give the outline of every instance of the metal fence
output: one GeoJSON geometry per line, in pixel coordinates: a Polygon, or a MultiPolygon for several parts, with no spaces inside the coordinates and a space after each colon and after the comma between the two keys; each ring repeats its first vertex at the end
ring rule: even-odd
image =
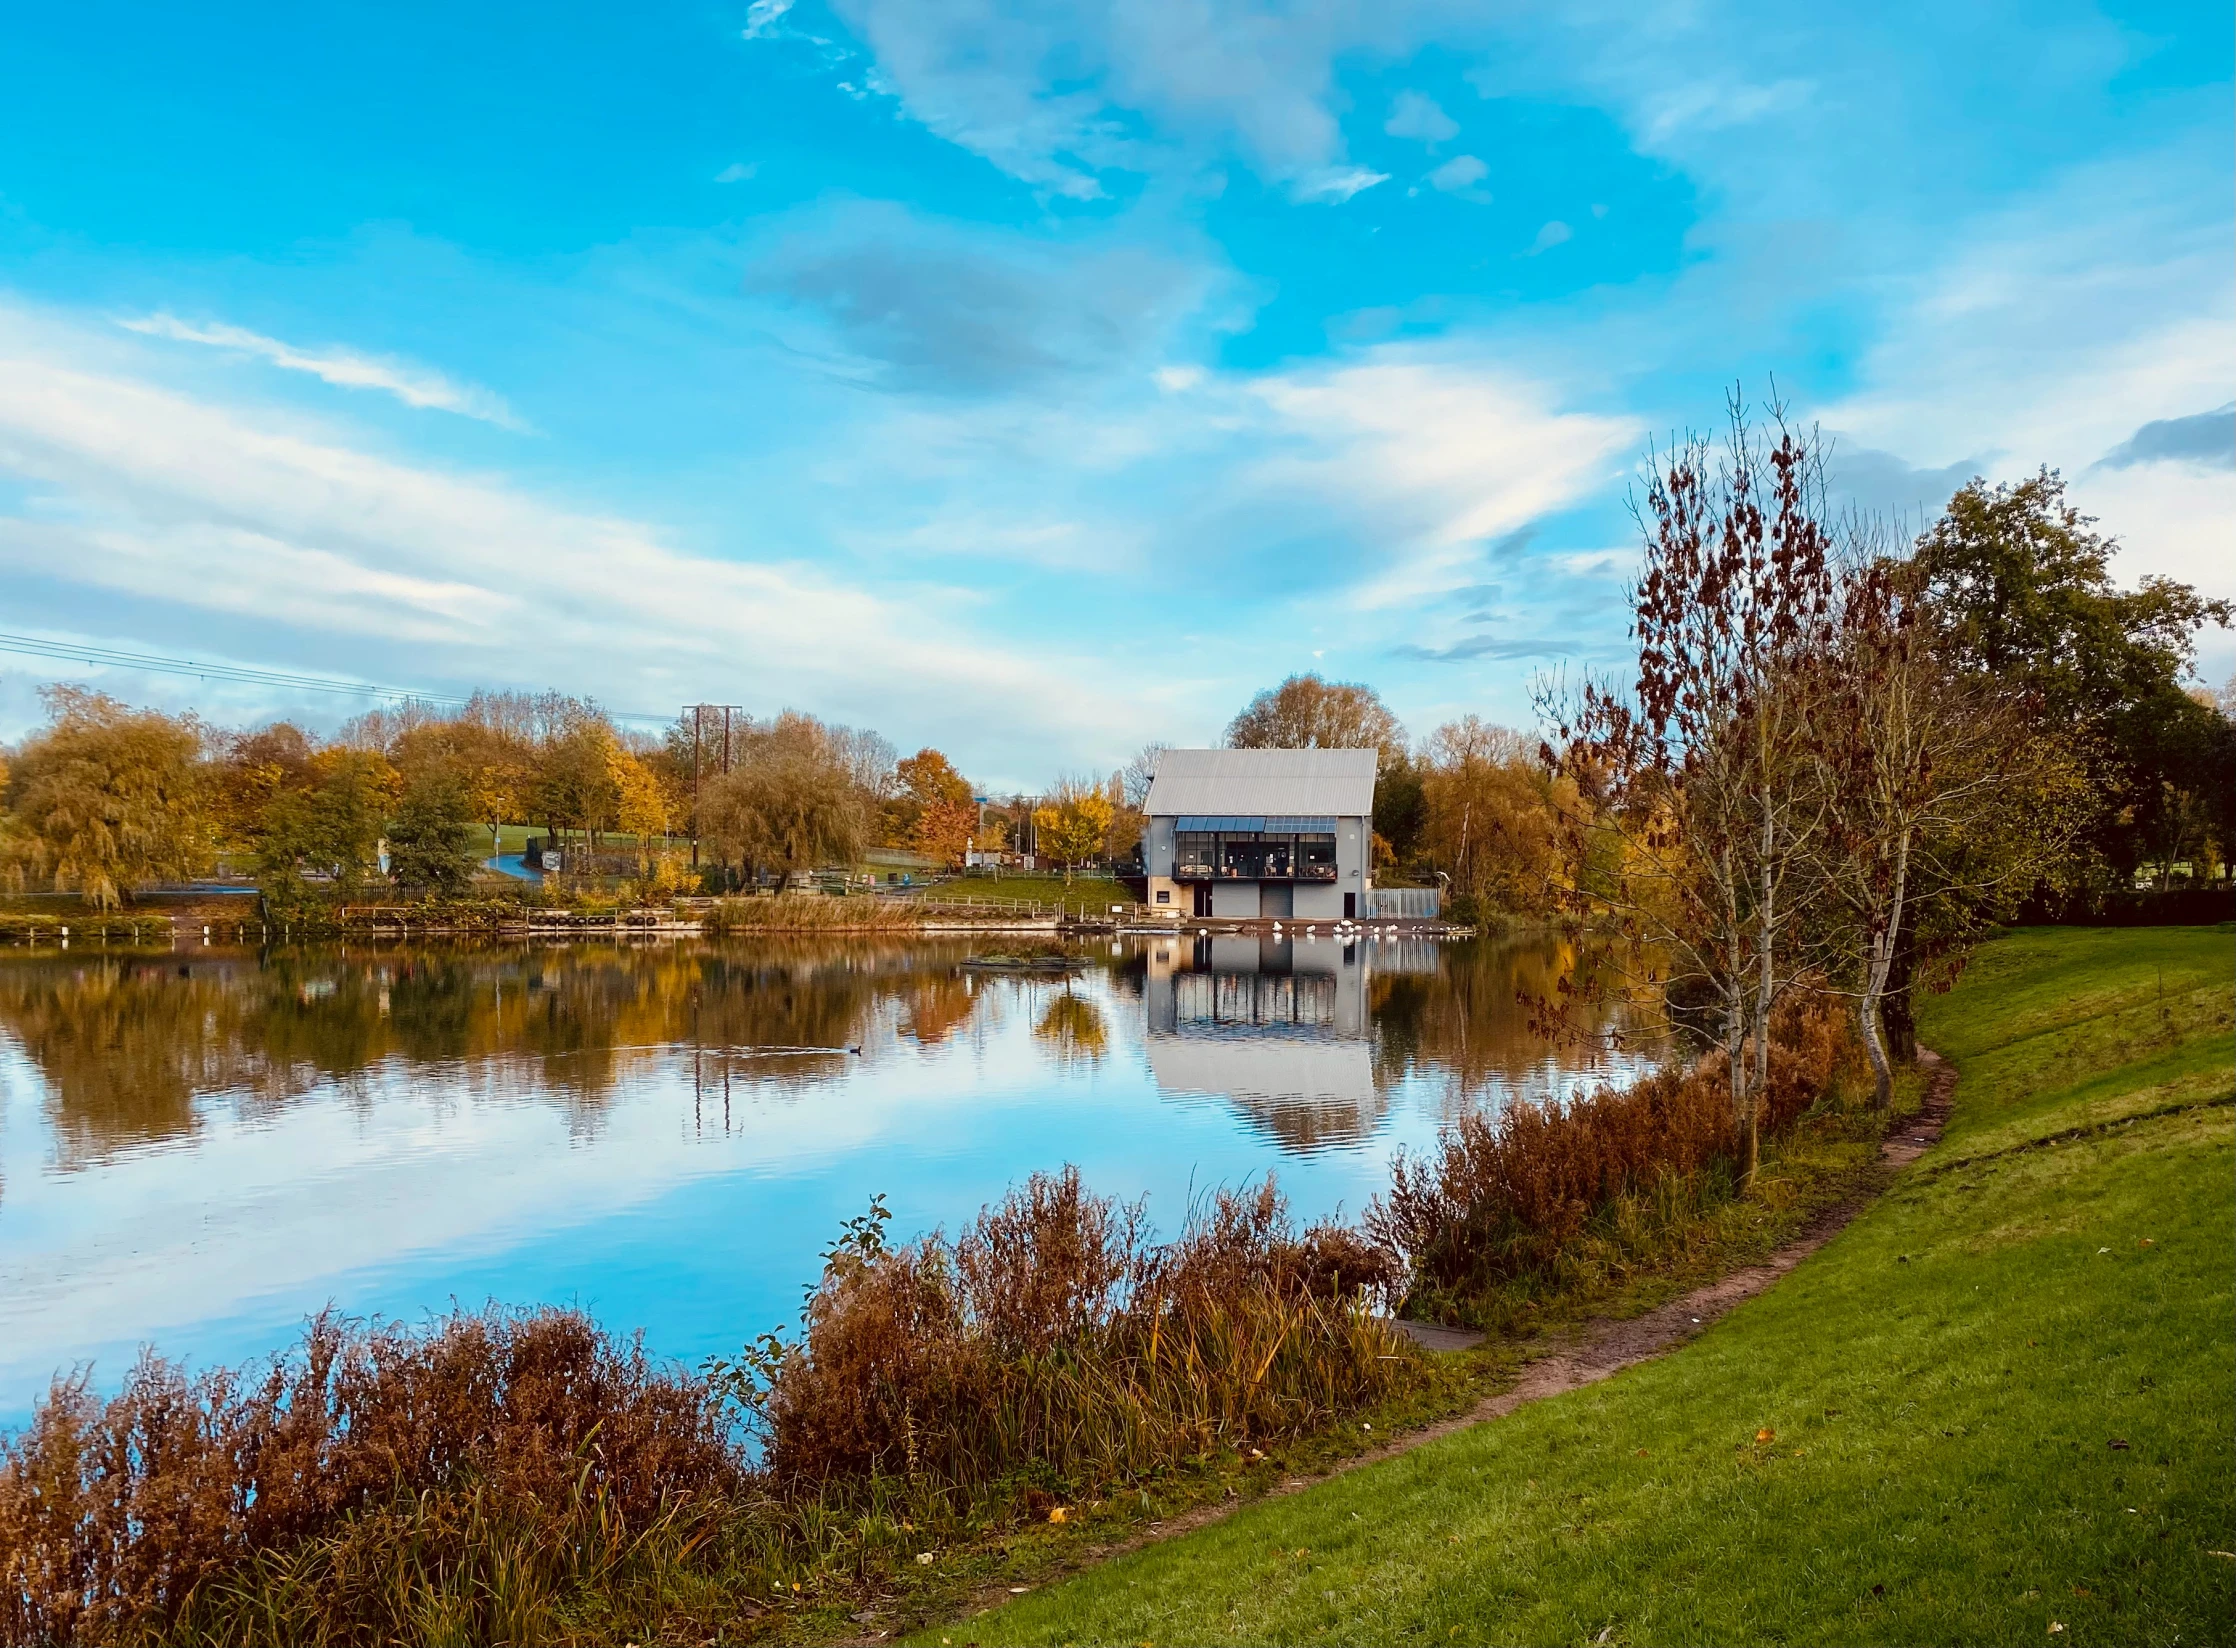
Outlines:
{"type": "Polygon", "coordinates": [[[1368,890],[1366,901],[1366,918],[1370,920],[1435,920],[1440,915],[1441,890],[1437,888],[1373,888],[1368,890]]]}

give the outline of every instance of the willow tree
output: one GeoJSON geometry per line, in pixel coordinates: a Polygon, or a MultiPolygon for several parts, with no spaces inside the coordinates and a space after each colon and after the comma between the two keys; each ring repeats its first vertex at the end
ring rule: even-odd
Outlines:
{"type": "Polygon", "coordinates": [[[731,769],[706,788],[701,805],[702,836],[725,861],[743,865],[750,881],[762,866],[786,875],[827,862],[852,860],[866,843],[876,799],[863,790],[842,743],[814,718],[789,712],[768,723],[752,725],[739,740],[731,769]]]}
{"type": "Polygon", "coordinates": [[[41,689],[50,720],[20,749],[14,777],[15,811],[28,855],[37,868],[51,874],[57,891],[75,891],[96,908],[114,908],[130,891],[157,881],[197,873],[210,860],[214,824],[210,787],[202,760],[203,730],[195,720],[135,709],[82,687],[58,685],[41,689]]]}

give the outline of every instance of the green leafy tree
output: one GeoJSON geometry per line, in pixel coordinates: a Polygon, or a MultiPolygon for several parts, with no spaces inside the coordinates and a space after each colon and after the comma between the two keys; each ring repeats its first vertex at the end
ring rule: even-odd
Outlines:
{"type": "Polygon", "coordinates": [[[2110,570],[2118,545],[2067,501],[2062,476],[2047,468],[2020,482],[1991,487],[1977,479],[1955,494],[1943,515],[1918,542],[1914,559],[1936,656],[1958,674],[1975,674],[2031,697],[2043,727],[2069,739],[2091,770],[2102,802],[2086,839],[2099,861],[2124,877],[2150,857],[2153,838],[2165,836],[2168,818],[2196,808],[2232,775],[2216,770],[2215,711],[2183,690],[2197,632],[2206,624],[2228,625],[2233,608],[2174,580],[2147,575],[2135,590],[2118,587],[2110,570]]]}
{"type": "Polygon", "coordinates": [[[355,894],[377,870],[377,856],[383,828],[399,786],[395,768],[377,751],[337,747],[318,752],[309,763],[307,782],[277,789],[265,803],[255,836],[258,879],[268,905],[283,912],[302,907],[315,877],[344,897],[355,894]]]}
{"type": "Polygon", "coordinates": [[[446,899],[462,896],[470,887],[478,866],[479,832],[468,787],[456,774],[437,766],[409,785],[387,829],[390,877],[401,887],[424,889],[446,899]]]}

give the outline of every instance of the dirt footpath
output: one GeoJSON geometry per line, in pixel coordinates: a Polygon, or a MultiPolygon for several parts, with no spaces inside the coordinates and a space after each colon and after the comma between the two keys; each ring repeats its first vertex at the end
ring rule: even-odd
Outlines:
{"type": "MultiPolygon", "coordinates": [[[[1286,1481],[1262,1497],[1201,1507],[1155,1525],[1136,1537],[1092,1552],[1098,1561],[1190,1532],[1264,1499],[1296,1493],[1335,1476],[1401,1455],[1473,1425],[1501,1419],[1525,1405],[1599,1382],[1623,1369],[1680,1347],[1738,1304],[1761,1293],[1822,1246],[1869,1203],[1855,1200],[1830,1209],[1764,1263],[1742,1269],[1654,1310],[1626,1320],[1594,1319],[1525,1367],[1515,1385],[1463,1413],[1346,1460],[1321,1476],[1286,1481]]],[[[1881,1145],[1881,1161],[1897,1171],[1918,1159],[1941,1135],[1953,1103],[1955,1072],[1937,1054],[1920,1047],[1917,1061],[1928,1076],[1928,1092],[1920,1112],[1881,1145]]],[[[1400,1324],[1416,1341],[1433,1350],[1461,1350],[1479,1341],[1480,1335],[1417,1324],[1400,1324]]],[[[989,1589],[964,1612],[975,1615],[1010,1599],[1011,1589],[989,1589]]]]}

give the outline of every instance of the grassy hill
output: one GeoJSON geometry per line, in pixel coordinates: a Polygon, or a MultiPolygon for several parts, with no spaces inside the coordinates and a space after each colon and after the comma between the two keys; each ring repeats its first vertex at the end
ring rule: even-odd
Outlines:
{"type": "Polygon", "coordinates": [[[1674,1355],[1133,1555],[920,1639],[928,1643],[1481,1642],[1628,1644],[1711,1641],[2201,1643],[2236,1641],[2236,1110],[2236,932],[2224,928],[2022,932],[1985,947],[1955,990],[1926,1004],[1921,1035],[1958,1065],[1957,1109],[1943,1138],[1884,1199],[1788,1278],[1674,1355]]]}

